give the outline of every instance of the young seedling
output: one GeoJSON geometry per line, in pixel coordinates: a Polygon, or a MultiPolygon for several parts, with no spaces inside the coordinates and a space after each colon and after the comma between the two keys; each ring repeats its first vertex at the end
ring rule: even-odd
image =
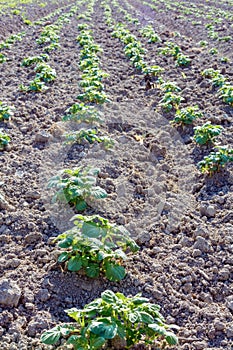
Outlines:
{"type": "Polygon", "coordinates": [[[185,67],[190,65],[191,61],[191,59],[187,56],[181,53],[179,53],[176,57],[176,65],[179,66],[183,66],[185,67]]]}
{"type": "Polygon", "coordinates": [[[166,81],[161,81],[160,86],[159,86],[162,91],[166,93],[169,92],[180,92],[181,90],[182,89],[178,87],[176,83],[170,81],[164,82],[166,81]]]}
{"type": "Polygon", "coordinates": [[[159,105],[163,108],[165,112],[168,112],[172,110],[173,109],[177,110],[179,105],[182,100],[185,100],[178,94],[176,94],[172,92],[166,92],[163,97],[159,102],[159,105]]]}
{"type": "Polygon", "coordinates": [[[200,109],[196,106],[189,106],[191,107],[182,108],[181,110],[177,110],[175,117],[170,123],[173,125],[177,124],[178,125],[189,125],[193,123],[197,118],[200,118],[204,115],[198,110],[200,109]]]}
{"type": "Polygon", "coordinates": [[[71,229],[58,236],[55,240],[60,248],[65,249],[58,257],[58,262],[65,263],[66,268],[70,271],[77,272],[81,270],[90,278],[97,278],[100,274],[104,274],[109,281],[118,281],[123,279],[126,275],[125,268],[121,265],[127,258],[127,254],[131,252],[135,253],[140,249],[132,238],[130,238],[129,232],[123,227],[112,224],[106,219],[98,215],[88,216],[77,215],[73,217],[75,226],[71,229]]]}
{"type": "Polygon", "coordinates": [[[153,344],[163,348],[167,345],[172,346],[178,344],[178,340],[172,329],[179,329],[174,325],[167,325],[158,305],[150,303],[149,299],[141,296],[141,294],[137,294],[132,297],[127,297],[121,293],[115,293],[110,290],[102,292],[101,297],[88,304],[82,309],[73,308],[65,311],[69,316],[75,320],[77,324],[67,324],[59,325],[43,333],[41,337],[42,342],[49,345],[58,343],[59,339],[64,339],[66,344],[72,344],[75,350],[95,350],[103,348],[108,349],[112,348],[111,342],[117,340],[122,349],[130,349],[135,345],[142,343],[148,347],[153,344]]]}
{"type": "Polygon", "coordinates": [[[87,202],[90,202],[94,199],[102,199],[107,197],[107,193],[102,187],[96,186],[96,182],[98,174],[100,170],[96,168],[84,168],[78,167],[73,170],[69,169],[61,170],[57,176],[51,178],[48,185],[48,188],[56,188],[57,191],[53,198],[53,202],[57,201],[66,202],[74,206],[76,210],[81,211],[85,210],[88,206],[87,202]]]}
{"type": "Polygon", "coordinates": [[[233,85],[231,85],[228,83],[226,83],[226,84],[222,86],[219,90],[220,96],[226,104],[230,104],[228,105],[233,106],[233,85]]]}
{"type": "Polygon", "coordinates": [[[65,111],[65,116],[63,117],[63,121],[75,121],[81,123],[79,122],[93,123],[102,124],[103,120],[100,112],[96,110],[94,106],[90,106],[86,105],[83,103],[77,103],[75,104],[74,104],[69,108],[65,111]]]}
{"type": "Polygon", "coordinates": [[[25,92],[43,92],[47,90],[48,88],[43,81],[39,80],[41,79],[39,78],[38,77],[31,81],[30,82],[29,86],[25,86],[24,84],[20,84],[19,89],[20,87],[20,91],[25,92]]]}
{"type": "Polygon", "coordinates": [[[104,147],[107,149],[108,149],[112,147],[114,143],[112,139],[108,137],[104,136],[99,136],[98,134],[98,130],[94,129],[80,129],[79,131],[75,131],[71,133],[65,135],[67,140],[66,143],[80,143],[84,140],[88,141],[91,144],[95,143],[93,142],[103,143],[104,147]]]}
{"type": "Polygon", "coordinates": [[[0,101],[0,121],[5,120],[9,120],[13,115],[14,107],[7,106],[6,104],[0,101]]]}
{"type": "Polygon", "coordinates": [[[4,54],[0,53],[0,63],[2,63],[6,62],[6,56],[4,54]]]}
{"type": "Polygon", "coordinates": [[[55,69],[53,69],[47,64],[43,62],[42,63],[38,63],[35,68],[35,72],[37,72],[36,79],[40,79],[41,81],[48,82],[54,81],[56,78],[57,77],[55,69]]]}
{"type": "Polygon", "coordinates": [[[212,125],[211,122],[206,122],[204,125],[195,127],[194,130],[194,138],[193,136],[194,141],[200,145],[213,144],[215,143],[216,139],[216,137],[220,135],[223,129],[223,127],[219,125],[212,125]]]}
{"type": "Polygon", "coordinates": [[[233,149],[230,149],[226,146],[220,146],[216,147],[217,151],[216,152],[212,151],[209,155],[204,157],[204,159],[197,164],[198,167],[202,173],[205,173],[211,176],[212,175],[216,172],[220,171],[221,168],[224,168],[227,163],[232,162],[233,162],[233,149]]]}
{"type": "Polygon", "coordinates": [[[10,141],[10,136],[5,133],[1,130],[0,131],[0,150],[4,150],[6,146],[7,146],[10,141]]]}
{"type": "Polygon", "coordinates": [[[36,63],[48,61],[49,60],[49,56],[46,54],[40,54],[42,55],[30,57],[26,58],[23,60],[21,65],[24,66],[28,67],[29,66],[36,63]]]}
{"type": "Polygon", "coordinates": [[[85,102],[100,104],[103,104],[110,101],[108,97],[104,91],[99,91],[93,88],[90,89],[92,90],[87,91],[87,88],[85,92],[78,95],[77,98],[79,100],[85,102]]]}

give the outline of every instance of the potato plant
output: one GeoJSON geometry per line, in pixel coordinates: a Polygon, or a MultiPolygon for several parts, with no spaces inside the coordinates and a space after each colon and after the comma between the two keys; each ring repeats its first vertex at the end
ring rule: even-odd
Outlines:
{"type": "Polygon", "coordinates": [[[102,124],[103,123],[103,119],[100,112],[96,110],[97,109],[93,106],[86,105],[83,103],[75,103],[65,111],[65,116],[63,117],[63,121],[74,121],[79,123],[83,122],[90,123],[102,124]]]}
{"type": "Polygon", "coordinates": [[[204,125],[195,127],[194,130],[194,138],[193,136],[194,141],[200,145],[213,144],[216,142],[216,137],[220,135],[223,129],[223,127],[219,125],[212,125],[211,122],[206,122],[204,125]]]}
{"type": "Polygon", "coordinates": [[[131,297],[127,297],[121,293],[115,293],[110,290],[107,290],[101,293],[101,297],[88,304],[82,309],[73,308],[65,311],[69,316],[75,320],[78,324],[66,324],[58,325],[42,334],[41,341],[46,344],[57,344],[60,339],[64,339],[66,344],[72,344],[75,350],[94,350],[104,348],[111,349],[111,343],[114,339],[121,345],[121,349],[130,349],[135,345],[142,343],[148,346],[154,344],[161,347],[167,346],[178,345],[178,341],[172,329],[179,329],[174,325],[167,325],[158,305],[150,303],[149,299],[141,296],[141,293],[131,297]]]}
{"type": "Polygon", "coordinates": [[[140,32],[141,34],[148,39],[148,43],[153,43],[160,42],[161,40],[161,39],[158,34],[156,34],[152,26],[150,25],[145,26],[141,31],[140,29],[140,32]]]}
{"type": "Polygon", "coordinates": [[[14,112],[14,107],[11,107],[4,103],[0,101],[0,121],[4,120],[8,120],[14,115],[13,110],[14,112]]]}
{"type": "Polygon", "coordinates": [[[53,198],[53,202],[58,201],[66,202],[74,206],[77,211],[82,211],[86,209],[88,205],[87,202],[90,202],[94,199],[102,199],[107,197],[106,191],[102,188],[96,185],[97,176],[100,170],[96,168],[91,168],[87,167],[85,168],[77,167],[79,168],[61,170],[57,176],[51,178],[48,185],[48,188],[53,188],[57,189],[57,191],[53,198]]]}
{"type": "Polygon", "coordinates": [[[24,59],[23,60],[21,65],[27,67],[36,63],[43,62],[45,62],[49,60],[49,56],[46,54],[42,54],[37,56],[28,57],[24,59]]]}
{"type": "Polygon", "coordinates": [[[6,134],[6,133],[1,130],[0,131],[0,150],[4,150],[7,145],[8,145],[11,139],[10,140],[10,136],[6,134]]]}
{"type": "Polygon", "coordinates": [[[199,106],[188,106],[190,107],[183,108],[179,110],[176,111],[175,117],[171,122],[172,125],[176,125],[174,124],[181,125],[189,125],[193,123],[197,118],[201,118],[203,115],[200,111],[198,107],[199,106]]]}
{"type": "Polygon", "coordinates": [[[74,131],[65,135],[67,140],[66,143],[80,143],[84,140],[85,140],[91,144],[92,144],[95,142],[99,143],[103,143],[104,147],[107,149],[111,148],[112,147],[114,143],[112,139],[108,137],[98,135],[98,130],[96,129],[83,129],[83,128],[77,131],[74,131]]]}
{"type": "Polygon", "coordinates": [[[233,162],[233,149],[229,149],[227,146],[218,146],[217,148],[216,146],[216,151],[212,151],[209,155],[204,157],[204,159],[197,164],[201,172],[209,175],[213,175],[213,174],[226,166],[229,162],[233,162]]]}
{"type": "Polygon", "coordinates": [[[166,92],[162,98],[159,102],[159,104],[165,112],[169,112],[173,109],[177,110],[181,101],[183,100],[183,97],[178,94],[179,93],[170,92],[166,92]]]}
{"type": "Polygon", "coordinates": [[[233,85],[230,85],[230,83],[227,83],[223,85],[219,90],[220,97],[222,98],[225,103],[231,106],[233,106],[233,85]]]}
{"type": "Polygon", "coordinates": [[[2,63],[6,62],[6,55],[5,55],[1,53],[0,54],[0,63],[2,63]]]}
{"type": "Polygon", "coordinates": [[[29,82],[29,86],[25,86],[24,84],[20,84],[19,89],[23,92],[43,92],[47,90],[48,88],[42,80],[38,77],[33,80],[29,82]]]}
{"type": "Polygon", "coordinates": [[[123,227],[112,224],[106,219],[98,215],[88,216],[77,215],[73,217],[75,226],[71,229],[58,236],[55,240],[60,248],[65,249],[58,257],[58,262],[65,263],[67,270],[74,272],[83,271],[89,278],[97,278],[100,274],[104,274],[109,281],[118,281],[124,279],[126,272],[122,264],[127,258],[127,253],[131,252],[136,253],[139,248],[135,242],[130,236],[128,231],[123,227]]]}

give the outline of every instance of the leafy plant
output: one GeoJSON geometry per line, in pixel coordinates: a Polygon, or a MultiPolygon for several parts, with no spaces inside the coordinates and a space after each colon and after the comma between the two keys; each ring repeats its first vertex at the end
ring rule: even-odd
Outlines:
{"type": "Polygon", "coordinates": [[[0,150],[2,150],[7,146],[10,141],[10,136],[5,133],[4,132],[0,130],[0,150]]]}
{"type": "Polygon", "coordinates": [[[35,63],[43,62],[48,61],[49,57],[47,54],[42,54],[38,56],[34,56],[26,58],[23,60],[21,65],[24,66],[28,67],[29,66],[35,63]]]}
{"type": "Polygon", "coordinates": [[[35,68],[35,71],[40,74],[38,74],[36,75],[36,79],[39,79],[45,82],[49,82],[55,80],[57,76],[56,73],[55,69],[52,68],[47,64],[43,62],[42,63],[38,63],[35,68]]]}
{"type": "Polygon", "coordinates": [[[203,145],[213,143],[215,142],[216,137],[220,135],[223,129],[223,127],[219,125],[212,125],[211,122],[206,122],[204,125],[195,127],[194,130],[194,136],[193,138],[195,142],[201,145],[203,145]]]}
{"type": "Polygon", "coordinates": [[[166,56],[172,56],[176,58],[179,53],[180,55],[181,51],[180,47],[175,44],[176,43],[170,42],[166,42],[164,47],[160,48],[159,50],[159,54],[162,54],[166,56]]]}
{"type": "Polygon", "coordinates": [[[225,167],[226,164],[233,161],[233,149],[230,149],[226,146],[220,146],[216,147],[217,151],[216,152],[212,151],[209,155],[204,157],[204,159],[197,164],[198,167],[202,173],[207,173],[208,175],[212,175],[216,172],[225,167]]]}
{"type": "Polygon", "coordinates": [[[6,62],[6,56],[4,54],[0,53],[0,63],[2,63],[6,62]]]}
{"type": "Polygon", "coordinates": [[[140,249],[132,238],[130,238],[129,232],[123,227],[112,224],[106,219],[98,215],[88,216],[77,215],[73,217],[75,226],[71,229],[58,236],[55,240],[60,248],[66,249],[66,251],[62,252],[58,258],[58,262],[65,263],[68,270],[75,272],[82,270],[88,277],[95,278],[104,273],[107,278],[112,281],[118,281],[123,279],[126,273],[125,269],[122,265],[122,262],[127,259],[127,253],[131,252],[135,253],[140,249]]]}
{"type": "Polygon", "coordinates": [[[150,25],[145,26],[141,31],[140,29],[140,31],[143,36],[147,38],[148,38],[148,43],[153,43],[161,41],[161,40],[158,34],[156,34],[152,26],[150,25]]]}
{"type": "Polygon", "coordinates": [[[191,61],[191,59],[187,56],[181,53],[179,53],[176,57],[176,62],[177,66],[185,66],[185,67],[189,65],[190,65],[191,61]]]}
{"type": "Polygon", "coordinates": [[[25,86],[24,84],[20,84],[19,88],[20,88],[21,91],[26,92],[31,92],[29,91],[36,92],[42,92],[47,90],[48,88],[43,81],[39,80],[41,79],[39,78],[38,77],[31,81],[30,82],[29,86],[25,86]]]}
{"type": "Polygon", "coordinates": [[[211,48],[209,51],[209,53],[213,55],[218,54],[218,49],[216,48],[211,48]]]}
{"type": "Polygon", "coordinates": [[[67,143],[71,143],[75,142],[80,143],[85,139],[87,141],[91,144],[95,143],[93,142],[103,143],[105,148],[108,149],[112,147],[113,145],[114,144],[112,139],[108,137],[104,136],[99,136],[98,134],[98,130],[94,129],[81,129],[77,131],[73,131],[72,133],[66,134],[67,143]]]}
{"type": "Polygon", "coordinates": [[[223,101],[231,106],[233,106],[233,85],[228,84],[230,83],[225,83],[219,90],[220,96],[223,100],[223,101]]]}
{"type": "Polygon", "coordinates": [[[43,51],[48,53],[55,50],[60,49],[60,44],[55,42],[56,43],[51,43],[51,44],[45,47],[44,47],[43,51]]]}
{"type": "Polygon", "coordinates": [[[172,92],[166,92],[163,97],[159,102],[159,105],[166,111],[164,112],[168,112],[171,111],[174,107],[174,109],[178,109],[178,107],[180,103],[183,99],[180,95],[172,92]]]}
{"type": "Polygon", "coordinates": [[[166,93],[169,92],[179,92],[181,91],[181,87],[180,89],[175,82],[167,81],[168,82],[162,81],[160,83],[160,89],[166,93]]]}
{"type": "Polygon", "coordinates": [[[7,106],[6,104],[0,101],[0,121],[3,120],[9,120],[13,115],[14,107],[7,106]]]}
{"type": "Polygon", "coordinates": [[[148,298],[142,297],[140,293],[132,297],[127,297],[121,293],[115,293],[109,290],[107,290],[101,293],[101,298],[96,299],[87,305],[82,309],[73,308],[65,311],[68,315],[76,321],[78,325],[69,324],[59,325],[43,333],[41,337],[41,341],[46,344],[56,344],[61,338],[65,338],[66,345],[72,344],[75,350],[95,350],[103,348],[105,344],[109,350],[111,341],[116,340],[122,344],[121,348],[128,349],[141,342],[147,345],[151,344],[162,345],[178,345],[178,340],[172,330],[179,328],[174,325],[167,325],[163,317],[160,312],[160,306],[150,303],[148,298]]]}
{"type": "Polygon", "coordinates": [[[102,123],[103,123],[100,112],[96,110],[94,106],[85,105],[84,103],[78,103],[74,104],[65,111],[65,116],[63,117],[63,121],[67,121],[72,120],[78,122],[97,123],[101,124],[102,123]]]}
{"type": "Polygon", "coordinates": [[[87,167],[83,169],[79,167],[73,170],[67,169],[60,171],[58,175],[50,179],[48,186],[48,188],[57,188],[57,193],[53,196],[53,201],[64,201],[74,206],[78,211],[84,211],[87,207],[87,201],[90,201],[94,199],[100,199],[108,197],[106,191],[102,188],[96,185],[96,178],[100,169],[87,167]]]}
{"type": "Polygon", "coordinates": [[[85,92],[78,95],[77,98],[78,99],[81,101],[92,103],[102,104],[106,102],[110,102],[109,98],[108,97],[104,91],[99,91],[93,88],[91,88],[88,92],[87,88],[85,92]]]}
{"type": "Polygon", "coordinates": [[[164,72],[164,69],[162,67],[155,65],[151,66],[147,66],[143,68],[142,69],[142,73],[147,74],[149,74],[153,76],[157,76],[164,72]]]}
{"type": "Polygon", "coordinates": [[[181,125],[187,125],[191,124],[198,118],[202,117],[204,115],[198,110],[200,109],[196,106],[190,106],[188,107],[180,109],[182,110],[177,110],[175,116],[175,117],[171,122],[172,125],[176,124],[181,125]]]}

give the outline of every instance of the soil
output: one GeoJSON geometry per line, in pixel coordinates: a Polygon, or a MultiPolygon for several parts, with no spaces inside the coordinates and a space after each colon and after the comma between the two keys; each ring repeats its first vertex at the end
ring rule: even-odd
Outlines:
{"type": "MultiPolygon", "coordinates": [[[[12,284],[16,299],[9,305],[0,305],[0,349],[5,350],[39,350],[51,348],[41,344],[39,339],[42,332],[58,323],[70,321],[63,310],[73,307],[81,308],[106,289],[122,292],[127,295],[133,295],[139,292],[161,306],[161,311],[167,322],[179,325],[179,345],[173,349],[193,350],[206,349],[233,350],[233,291],[232,287],[233,241],[233,174],[231,165],[210,178],[200,173],[196,165],[211,149],[197,147],[192,140],[193,127],[175,128],[169,123],[174,116],[174,112],[164,113],[157,104],[161,98],[161,91],[155,87],[147,91],[143,75],[134,70],[124,54],[122,43],[111,36],[111,28],[105,23],[100,0],[96,2],[90,24],[95,41],[102,46],[101,67],[111,76],[103,81],[111,102],[99,108],[106,120],[100,131],[114,140],[114,147],[107,152],[101,144],[90,145],[84,142],[80,145],[64,146],[62,134],[77,127],[70,123],[62,122],[65,110],[75,102],[80,89],[78,85],[80,74],[78,69],[79,49],[76,39],[78,32],[77,25],[82,22],[75,14],[62,28],[60,34],[60,50],[51,52],[49,63],[57,72],[57,78],[45,93],[23,93],[18,89],[21,83],[27,84],[34,76],[33,68],[20,66],[23,58],[40,54],[42,50],[35,41],[40,35],[41,26],[23,26],[26,33],[22,40],[4,51],[8,60],[0,66],[1,100],[15,107],[15,114],[9,122],[0,122],[0,127],[11,136],[11,142],[5,151],[0,152],[1,193],[5,199],[0,201],[0,285],[6,279],[12,284]],[[92,203],[88,212],[100,214],[127,228],[140,246],[140,252],[130,257],[126,263],[127,275],[123,281],[115,284],[104,279],[93,280],[81,275],[65,271],[56,261],[58,252],[52,241],[56,235],[71,227],[70,219],[74,214],[72,208],[51,204],[51,194],[46,188],[48,179],[62,169],[75,167],[79,165],[100,167],[99,183],[109,194],[106,199],[92,203]]],[[[132,0],[127,3],[121,0],[119,4],[140,21],[140,25],[125,22],[147,50],[146,59],[148,63],[159,65],[165,69],[164,79],[176,82],[184,99],[181,106],[198,105],[205,115],[194,123],[198,126],[208,120],[223,126],[224,130],[219,139],[220,144],[232,146],[232,123],[233,109],[223,103],[209,81],[202,78],[201,71],[211,67],[220,70],[228,80],[232,83],[232,52],[230,43],[212,41],[206,38],[205,24],[210,21],[202,17],[202,26],[192,26],[190,21],[175,19],[169,11],[155,12],[141,2],[132,0]],[[174,40],[192,60],[191,65],[186,68],[176,67],[173,58],[159,55],[158,50],[167,40],[174,40]],[[163,42],[150,45],[140,33],[141,26],[151,23],[163,42]],[[218,55],[208,54],[210,47],[218,47],[218,55]],[[202,48],[198,43],[205,38],[210,46],[202,48]],[[226,55],[229,60],[226,64],[219,59],[226,55]]],[[[0,25],[0,37],[5,38],[12,33],[16,34],[22,30],[21,23],[6,16],[4,20],[4,29],[0,25]]],[[[50,2],[43,10],[43,16],[70,3],[60,2],[55,5],[50,2]]],[[[28,17],[34,20],[42,14],[35,4],[27,7],[28,17]]],[[[123,16],[116,7],[111,6],[114,21],[123,21],[123,16]]],[[[232,35],[232,25],[226,20],[226,35],[232,35]]],[[[87,8],[81,5],[78,14],[87,8]]],[[[71,9],[67,6],[64,13],[71,9]]]]}

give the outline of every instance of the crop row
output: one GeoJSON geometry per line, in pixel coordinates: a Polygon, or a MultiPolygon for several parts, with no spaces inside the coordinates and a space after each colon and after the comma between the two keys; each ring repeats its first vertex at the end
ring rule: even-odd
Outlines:
{"type": "MultiPolygon", "coordinates": [[[[159,75],[165,70],[159,66],[148,67],[144,62],[145,49],[143,49],[141,44],[133,34],[120,23],[115,25],[112,36],[121,40],[125,45],[124,50],[127,57],[129,57],[136,69],[145,74],[146,90],[155,87],[161,90],[163,95],[158,105],[165,112],[175,111],[175,116],[171,123],[173,125],[190,125],[198,118],[202,117],[203,113],[199,111],[197,106],[188,106],[184,108],[179,108],[180,103],[184,100],[180,94],[181,90],[174,82],[166,81],[159,75]],[[158,77],[155,84],[153,84],[154,79],[149,75],[153,75],[158,77]]],[[[211,175],[215,172],[218,171],[228,163],[233,161],[233,150],[226,146],[216,146],[216,152],[212,151],[209,155],[205,156],[203,160],[198,163],[198,167],[201,172],[211,175]]],[[[216,137],[221,133],[222,127],[218,125],[212,125],[209,121],[201,126],[194,128],[194,135],[193,140],[200,145],[215,145],[216,137]]],[[[165,42],[165,46],[160,47],[158,51],[162,55],[174,57],[177,66],[184,67],[188,66],[191,62],[188,56],[184,55],[178,45],[171,41],[165,42]]],[[[232,87],[218,71],[210,70],[213,74],[213,79],[215,79],[214,86],[221,86],[219,93],[224,102],[232,106],[233,92],[232,87]]],[[[147,38],[150,45],[161,41],[159,36],[154,30],[151,25],[143,27],[140,33],[147,38]]],[[[111,15],[109,8],[105,6],[105,16],[108,23],[112,22],[111,15]]],[[[126,20],[132,21],[132,17],[126,15],[126,20]]]]}
{"type": "MultiPolygon", "coordinates": [[[[101,294],[100,298],[85,306],[83,310],[74,309],[66,310],[67,314],[77,322],[77,327],[72,324],[59,325],[50,330],[43,333],[40,340],[46,344],[56,344],[61,338],[65,338],[66,344],[72,344],[75,349],[100,349],[111,340],[118,338],[124,348],[130,348],[142,340],[145,344],[162,343],[173,345],[177,343],[177,339],[172,330],[175,326],[166,325],[157,305],[151,304],[147,298],[143,298],[139,295],[129,298],[120,293],[114,293],[108,290],[101,294]]],[[[127,275],[123,264],[129,253],[135,253],[140,249],[125,228],[112,223],[108,220],[98,215],[80,215],[73,216],[74,227],[55,238],[59,248],[63,249],[58,258],[58,262],[64,264],[69,271],[76,272],[81,271],[91,278],[96,278],[104,274],[111,281],[120,281],[127,275]]],[[[102,51],[101,47],[95,43],[88,24],[91,20],[93,13],[94,0],[87,5],[87,11],[80,16],[85,22],[78,25],[79,34],[77,40],[80,50],[80,59],[78,67],[81,74],[79,85],[82,91],[77,97],[80,102],[74,104],[68,108],[64,117],[64,122],[71,120],[81,123],[101,125],[102,121],[100,114],[96,109],[96,105],[110,102],[104,91],[103,79],[108,76],[100,67],[100,55],[102,51]]],[[[88,167],[80,167],[73,169],[63,169],[49,181],[49,188],[55,188],[54,201],[69,203],[77,212],[82,212],[89,206],[94,199],[102,199],[107,197],[105,190],[96,184],[99,169],[88,167]]],[[[105,137],[100,136],[92,129],[82,129],[67,135],[68,141],[78,141],[83,138],[92,144],[94,141],[101,142],[108,146],[110,141],[105,137]]]]}

